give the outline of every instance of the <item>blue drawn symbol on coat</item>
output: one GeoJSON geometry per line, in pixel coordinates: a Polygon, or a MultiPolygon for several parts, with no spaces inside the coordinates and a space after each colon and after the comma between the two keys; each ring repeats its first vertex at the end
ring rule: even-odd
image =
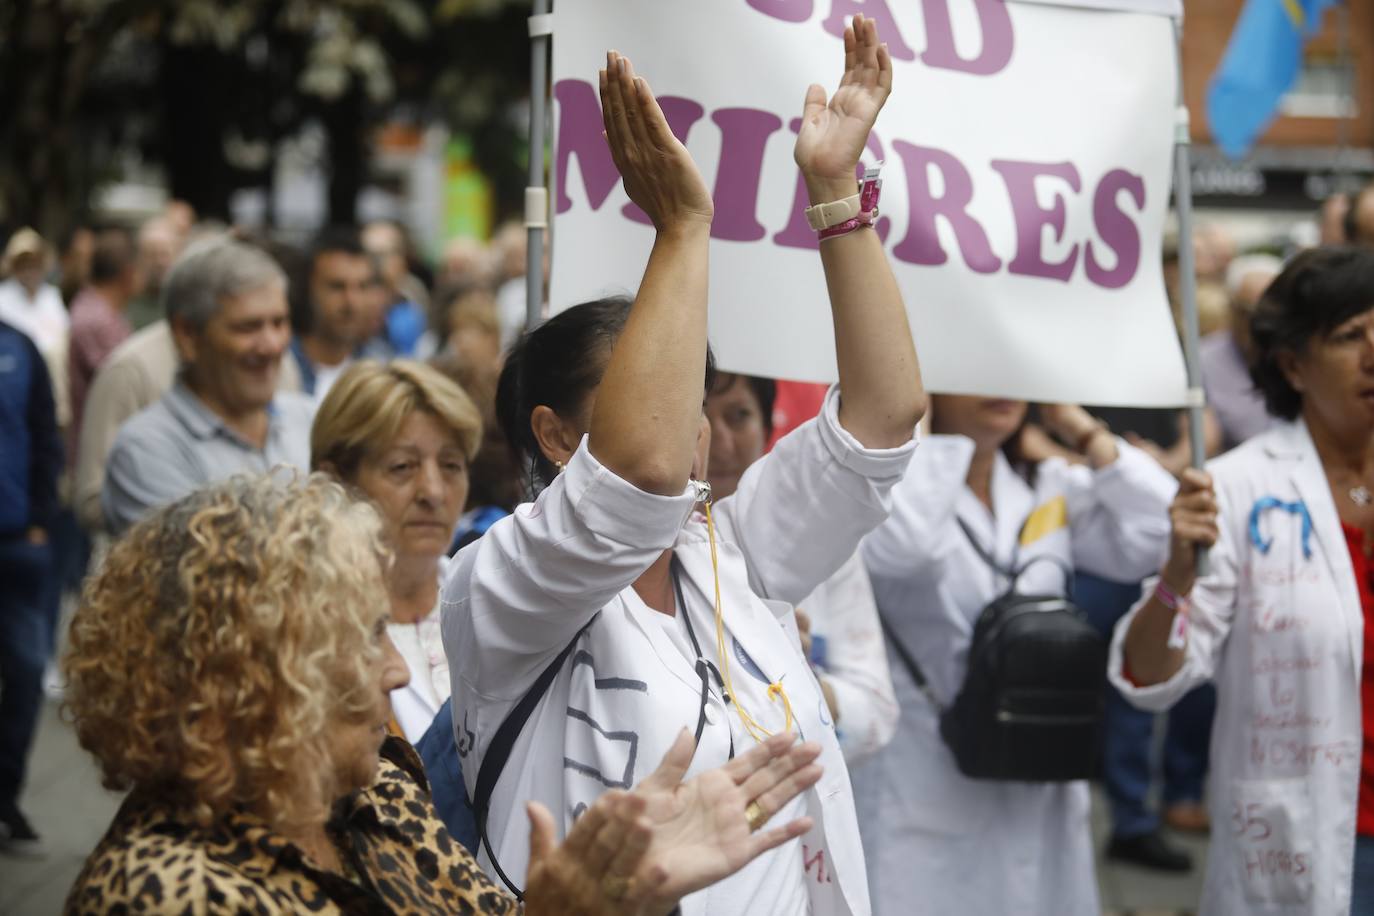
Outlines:
{"type": "Polygon", "coordinates": [[[823,692],[819,701],[818,713],[821,723],[827,727],[831,727],[833,723],[830,716],[828,705],[823,692]]]}
{"type": "Polygon", "coordinates": [[[1249,516],[1249,538],[1252,545],[1262,555],[1267,555],[1273,544],[1273,537],[1265,539],[1261,531],[1261,522],[1265,513],[1272,509],[1280,509],[1287,513],[1299,516],[1301,521],[1301,541],[1304,559],[1310,559],[1312,555],[1310,542],[1313,529],[1313,521],[1304,501],[1286,502],[1272,496],[1265,496],[1256,501],[1249,516]]]}
{"type": "Polygon", "coordinates": [[[473,748],[475,744],[475,735],[468,727],[468,711],[464,710],[463,725],[458,737],[457,746],[457,750],[460,758],[466,758],[473,748]]]}
{"type": "MultiPolygon", "coordinates": [[[[633,786],[639,736],[636,732],[627,730],[612,731],[605,728],[586,712],[567,706],[566,713],[570,720],[583,723],[612,745],[619,743],[625,745],[626,761],[621,775],[605,774],[598,765],[564,757],[564,768],[595,780],[608,788],[628,789],[633,786]]],[[[603,744],[597,755],[603,758],[614,751],[603,744]]]]}
{"type": "Polygon", "coordinates": [[[743,668],[753,677],[766,684],[771,683],[761,669],[742,647],[738,641],[732,636],[733,651],[736,659],[743,668]]]}

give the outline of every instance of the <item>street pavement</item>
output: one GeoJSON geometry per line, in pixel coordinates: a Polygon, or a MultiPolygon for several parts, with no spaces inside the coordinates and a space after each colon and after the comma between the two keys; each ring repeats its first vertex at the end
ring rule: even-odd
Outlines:
{"type": "MultiPolygon", "coordinates": [[[[119,796],[102,789],[93,761],[77,744],[73,731],[59,719],[56,703],[48,702],[45,708],[30,766],[28,783],[22,805],[47,846],[47,853],[42,859],[21,859],[0,855],[0,916],[49,916],[60,913],[65,896],[85,857],[102,835],[118,806],[119,796]]],[[[1197,860],[1193,872],[1180,876],[1167,876],[1124,865],[1099,863],[1098,876],[1105,911],[1113,916],[1184,916],[1194,911],[1201,887],[1201,867],[1207,843],[1202,838],[1182,839],[1197,860]]],[[[1103,848],[1107,827],[1100,797],[1095,797],[1093,820],[1097,849],[1103,848]]]]}

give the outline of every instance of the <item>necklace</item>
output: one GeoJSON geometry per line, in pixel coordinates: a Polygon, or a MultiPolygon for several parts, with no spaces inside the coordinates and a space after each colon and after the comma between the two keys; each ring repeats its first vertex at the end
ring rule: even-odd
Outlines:
{"type": "Polygon", "coordinates": [[[1374,497],[1366,486],[1362,485],[1358,485],[1349,489],[1348,496],[1357,506],[1366,507],[1374,503],[1374,497]]]}

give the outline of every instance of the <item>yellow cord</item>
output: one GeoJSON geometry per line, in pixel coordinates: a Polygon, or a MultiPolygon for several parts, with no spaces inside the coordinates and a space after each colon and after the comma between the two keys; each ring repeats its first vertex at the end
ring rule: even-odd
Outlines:
{"type": "MultiPolygon", "coordinates": [[[[705,510],[713,571],[715,595],[715,616],[718,654],[722,678],[727,692],[734,700],[733,704],[745,729],[757,742],[762,742],[774,734],[756,721],[742,705],[740,696],[735,691],[732,684],[730,666],[726,647],[716,542],[711,509],[712,501],[708,498],[705,503],[705,510]]],[[[780,680],[769,685],[767,694],[770,701],[782,700],[785,712],[784,732],[791,731],[794,718],[789,698],[780,680]]]]}

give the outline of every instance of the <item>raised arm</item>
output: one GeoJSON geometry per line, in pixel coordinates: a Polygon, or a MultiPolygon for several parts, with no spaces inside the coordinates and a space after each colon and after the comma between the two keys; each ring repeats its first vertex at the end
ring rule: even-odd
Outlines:
{"type": "Polygon", "coordinates": [[[605,467],[643,491],[664,495],[679,495],[687,484],[701,420],[706,355],[708,243],[713,206],[709,191],[685,147],[674,137],[647,83],[635,75],[629,60],[611,51],[600,77],[604,122],[611,152],[630,199],[645,211],[658,233],[626,326],[614,348],[598,392],[590,424],[589,449],[605,467]]]}
{"type": "MultiPolygon", "coordinates": [[[[927,405],[905,306],[878,235],[870,229],[861,229],[821,241],[820,250],[833,316],[842,402],[839,422],[866,448],[896,447],[909,440],[927,405]]],[[[878,114],[892,89],[892,66],[886,45],[879,43],[875,21],[857,14],[844,36],[845,72],[838,89],[828,101],[821,85],[809,86],[794,155],[806,183],[812,206],[846,199],[856,194],[856,169],[878,114]]]]}

